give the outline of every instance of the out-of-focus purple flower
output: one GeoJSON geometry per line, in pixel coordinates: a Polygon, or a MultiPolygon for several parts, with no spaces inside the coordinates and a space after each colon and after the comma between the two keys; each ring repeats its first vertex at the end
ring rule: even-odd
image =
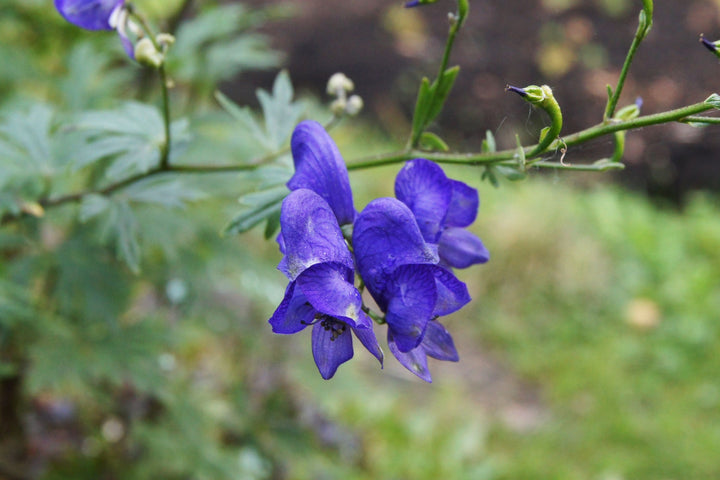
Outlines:
{"type": "Polygon", "coordinates": [[[372,321],[362,309],[362,297],[354,285],[354,264],[333,211],[327,201],[313,191],[301,188],[290,193],[283,202],[280,221],[284,258],[278,268],[290,279],[284,298],[269,321],[275,333],[293,334],[313,324],[312,341],[312,350],[315,362],[323,378],[328,379],[334,375],[339,365],[353,357],[352,331],[360,341],[382,364],[383,356],[372,329],[372,321]]]}
{"type": "Polygon", "coordinates": [[[395,193],[397,198],[410,208],[416,219],[425,241],[437,245],[441,263],[447,266],[457,268],[465,268],[474,264],[488,262],[489,252],[478,237],[464,228],[473,223],[477,215],[479,200],[477,190],[459,181],[449,179],[440,166],[426,159],[419,158],[407,162],[398,174],[395,184],[395,193]]]}
{"type": "Polygon", "coordinates": [[[466,285],[460,281],[448,270],[438,265],[439,260],[436,247],[425,241],[413,214],[407,206],[398,200],[390,198],[382,198],[372,201],[357,217],[354,225],[353,244],[357,268],[366,286],[385,316],[388,327],[388,339],[391,349],[400,362],[420,377],[429,381],[429,374],[422,374],[423,368],[408,367],[429,351],[442,350],[439,345],[448,343],[435,341],[436,318],[456,311],[470,301],[466,285]],[[431,338],[424,340],[430,332],[431,338]],[[408,355],[412,356],[413,361],[408,360],[408,355]]]}
{"type": "Polygon", "coordinates": [[[315,121],[307,120],[297,125],[292,135],[291,146],[295,169],[295,173],[286,185],[291,190],[305,188],[313,191],[322,197],[330,205],[340,225],[349,224],[353,222],[356,213],[353,204],[353,200],[347,168],[337,146],[321,124],[315,121]]]}
{"type": "Polygon", "coordinates": [[[126,32],[126,25],[128,21],[125,5],[125,0],[55,0],[55,6],[59,13],[69,22],[75,25],[88,30],[116,30],[126,52],[130,58],[134,58],[134,50],[133,45],[126,32]]]}

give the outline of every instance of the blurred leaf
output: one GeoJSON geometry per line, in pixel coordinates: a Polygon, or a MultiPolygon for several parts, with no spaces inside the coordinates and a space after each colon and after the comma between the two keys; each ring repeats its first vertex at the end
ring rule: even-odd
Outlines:
{"type": "Polygon", "coordinates": [[[271,94],[261,89],[256,92],[262,108],[265,121],[265,129],[267,133],[267,140],[274,151],[279,150],[289,138],[295,126],[298,122],[303,112],[303,106],[293,102],[293,88],[288,72],[282,69],[276,77],[271,94]]]}
{"type": "Polygon", "coordinates": [[[247,231],[263,221],[279,214],[282,202],[289,192],[287,188],[283,185],[261,191],[252,193],[241,197],[240,202],[250,207],[238,215],[225,227],[224,232],[227,234],[238,234],[247,231]]]}
{"type": "Polygon", "coordinates": [[[51,136],[53,113],[51,108],[43,104],[34,104],[25,112],[14,112],[7,115],[0,127],[0,161],[11,171],[21,171],[27,173],[51,174],[54,158],[51,136]]]}
{"type": "Polygon", "coordinates": [[[162,178],[149,178],[133,184],[124,190],[121,195],[133,201],[148,203],[152,203],[165,206],[169,208],[184,208],[186,203],[198,200],[204,198],[205,194],[197,190],[185,186],[180,180],[174,179],[170,180],[162,178]]]}
{"type": "MultiPolygon", "coordinates": [[[[81,114],[74,127],[86,133],[86,141],[76,153],[74,163],[76,170],[103,159],[112,158],[112,163],[105,173],[107,177],[114,179],[136,173],[144,173],[158,165],[162,146],[165,140],[164,123],[161,114],[155,107],[135,102],[127,102],[122,107],[112,110],[89,112],[81,114]]],[[[171,159],[178,157],[186,148],[190,138],[188,121],[184,118],[171,123],[171,159]]]]}
{"type": "Polygon", "coordinates": [[[493,170],[506,178],[511,181],[518,181],[527,178],[527,173],[520,171],[516,168],[508,166],[502,165],[496,165],[493,170]]]}
{"type": "Polygon", "coordinates": [[[420,139],[419,145],[422,149],[430,151],[441,151],[445,152],[449,151],[449,147],[446,142],[437,135],[431,132],[422,132],[420,139]]]}

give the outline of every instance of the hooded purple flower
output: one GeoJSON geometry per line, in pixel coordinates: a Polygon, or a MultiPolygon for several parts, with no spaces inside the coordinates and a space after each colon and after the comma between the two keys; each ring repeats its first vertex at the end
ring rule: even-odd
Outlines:
{"type": "Polygon", "coordinates": [[[317,366],[323,378],[328,379],[334,375],[339,365],[353,357],[352,330],[363,345],[382,363],[383,356],[372,329],[372,321],[362,309],[362,297],[354,285],[354,263],[333,211],[326,201],[316,193],[307,189],[299,189],[289,194],[283,202],[280,220],[284,258],[278,268],[290,279],[284,298],[269,321],[275,333],[293,334],[313,324],[312,341],[312,351],[317,366]]]}
{"type": "Polygon", "coordinates": [[[489,258],[489,253],[479,238],[464,228],[473,223],[476,217],[479,205],[479,198],[477,190],[459,181],[449,179],[440,166],[428,160],[419,158],[407,162],[396,177],[395,188],[396,197],[410,208],[416,218],[424,239],[431,244],[437,244],[441,262],[448,267],[465,268],[477,263],[486,263],[489,258]]]}
{"type": "Polygon", "coordinates": [[[124,48],[130,58],[134,58],[133,46],[125,31],[127,19],[127,15],[124,9],[126,0],[55,0],[55,6],[59,13],[69,22],[75,25],[88,30],[117,30],[124,48]]]}
{"type": "Polygon", "coordinates": [[[297,125],[292,135],[291,146],[295,169],[295,173],[286,185],[291,190],[296,190],[302,188],[310,189],[325,199],[332,209],[340,225],[351,224],[355,217],[355,212],[347,168],[337,146],[320,123],[310,120],[306,120],[297,125]]]}
{"type": "Polygon", "coordinates": [[[385,316],[388,327],[388,340],[391,350],[402,364],[415,374],[428,381],[430,377],[426,367],[425,354],[441,359],[456,359],[457,355],[450,336],[438,334],[436,318],[454,312],[469,302],[470,298],[466,286],[448,270],[440,266],[436,247],[426,242],[413,214],[405,204],[393,198],[381,198],[373,201],[359,214],[354,224],[353,243],[358,270],[366,286],[385,316]],[[440,356],[440,351],[449,352],[440,356]]]}

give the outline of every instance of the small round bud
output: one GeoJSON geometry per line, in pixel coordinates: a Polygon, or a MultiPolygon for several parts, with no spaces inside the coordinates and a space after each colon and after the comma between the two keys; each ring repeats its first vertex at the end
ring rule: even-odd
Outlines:
{"type": "Polygon", "coordinates": [[[156,37],[156,43],[161,46],[164,47],[168,47],[174,44],[175,42],[175,37],[172,35],[168,33],[159,33],[156,37]]]}
{"type": "Polygon", "coordinates": [[[155,68],[159,68],[164,62],[164,57],[162,53],[157,50],[155,46],[149,38],[143,38],[136,43],[134,51],[134,56],[137,62],[143,65],[155,68]]]}
{"type": "Polygon", "coordinates": [[[362,109],[364,107],[364,103],[361,97],[357,95],[353,95],[348,99],[345,111],[348,115],[353,116],[357,115],[362,109]]]}
{"type": "Polygon", "coordinates": [[[327,88],[327,93],[331,95],[337,95],[354,90],[354,83],[344,74],[339,72],[332,75],[328,81],[327,88]]]}
{"type": "Polygon", "coordinates": [[[347,100],[344,98],[339,98],[334,101],[330,104],[330,109],[333,114],[338,116],[344,114],[347,106],[347,100]]]}

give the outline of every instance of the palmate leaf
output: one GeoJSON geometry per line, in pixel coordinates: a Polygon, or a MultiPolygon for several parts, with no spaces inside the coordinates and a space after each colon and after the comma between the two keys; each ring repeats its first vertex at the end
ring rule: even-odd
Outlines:
{"type": "Polygon", "coordinates": [[[187,187],[180,179],[149,178],[138,182],[123,190],[122,195],[131,201],[161,205],[170,208],[184,208],[187,202],[192,202],[200,199],[205,198],[205,194],[199,190],[187,187]]]}
{"type": "Polygon", "coordinates": [[[272,92],[268,92],[262,89],[258,89],[256,94],[261,105],[264,121],[264,127],[257,121],[251,109],[239,106],[220,92],[216,92],[216,98],[223,108],[247,130],[251,133],[252,137],[269,153],[274,153],[280,150],[288,141],[295,126],[303,115],[305,106],[298,102],[293,102],[294,90],[288,73],[284,70],[279,72],[274,81],[272,92]]]}
{"type": "Polygon", "coordinates": [[[140,269],[140,257],[139,226],[128,200],[119,196],[107,197],[99,195],[88,195],[83,198],[80,208],[80,220],[85,222],[97,217],[101,222],[101,235],[104,241],[114,243],[118,258],[126,263],[133,272],[138,273],[140,269]]]}
{"type": "Polygon", "coordinates": [[[182,24],[177,33],[172,55],[169,60],[168,66],[174,77],[181,81],[212,85],[229,78],[243,70],[254,69],[262,69],[278,65],[282,54],[271,49],[265,36],[254,34],[244,33],[243,29],[256,23],[256,12],[248,10],[243,4],[234,3],[215,8],[207,9],[195,18],[182,24]]]}
{"type": "Polygon", "coordinates": [[[44,104],[35,104],[25,112],[14,112],[4,117],[0,129],[0,162],[9,169],[6,173],[19,171],[29,174],[51,174],[55,161],[52,134],[53,110],[44,104]]]}
{"type": "MultiPolygon", "coordinates": [[[[112,158],[112,163],[105,173],[107,177],[116,178],[136,173],[143,173],[158,165],[165,134],[162,116],[157,108],[137,102],[127,102],[119,108],[112,110],[88,112],[80,115],[74,127],[85,134],[85,141],[75,153],[73,166],[78,170],[102,159],[112,158]]],[[[188,145],[190,137],[187,119],[180,119],[171,123],[171,160],[179,156],[188,145]]]]}

